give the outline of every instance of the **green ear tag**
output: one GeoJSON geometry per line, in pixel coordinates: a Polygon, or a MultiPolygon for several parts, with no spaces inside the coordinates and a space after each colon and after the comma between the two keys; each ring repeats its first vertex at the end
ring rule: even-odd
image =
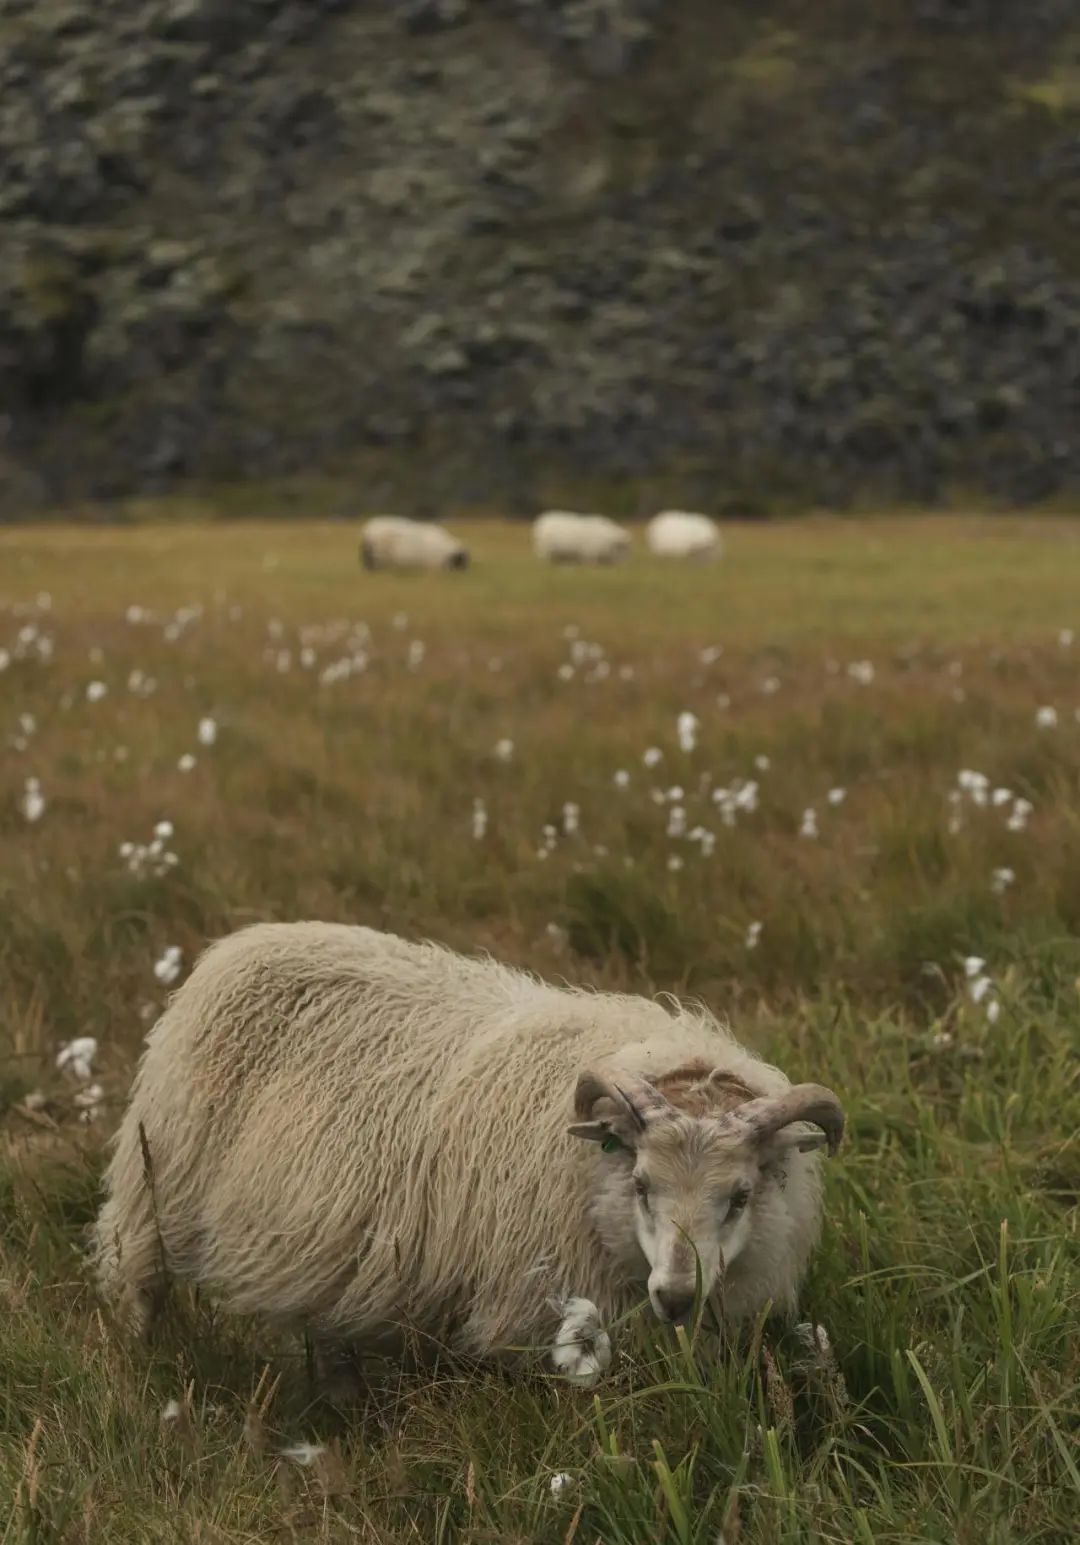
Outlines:
{"type": "Polygon", "coordinates": [[[619,1139],[613,1135],[609,1135],[604,1138],[601,1143],[602,1152],[613,1153],[620,1150],[623,1146],[619,1139]]]}

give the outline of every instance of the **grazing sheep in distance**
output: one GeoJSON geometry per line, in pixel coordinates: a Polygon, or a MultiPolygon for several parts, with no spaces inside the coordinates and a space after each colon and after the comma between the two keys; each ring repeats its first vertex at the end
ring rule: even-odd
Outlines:
{"type": "Polygon", "coordinates": [[[768,1301],[790,1310],[821,1223],[820,1147],[837,1148],[845,1121],[836,1095],[815,1084],[796,1084],[743,1048],[706,1011],[636,997],[555,987],[502,964],[354,926],[302,923],[253,925],[211,946],[150,1033],[115,1147],[95,1236],[98,1276],[104,1291],[146,1329],[169,1278],[205,1284],[232,1310],[309,1327],[324,1354],[344,1345],[398,1348],[402,1330],[467,1354],[492,1357],[551,1342],[561,1303],[582,1294],[608,1319],[648,1297],[661,1320],[678,1321],[692,1308],[698,1265],[703,1289],[732,1321],[756,1315],[768,1301]]]}
{"type": "Polygon", "coordinates": [[[536,518],[533,524],[533,543],[538,556],[553,563],[570,562],[609,564],[619,562],[629,554],[632,540],[629,532],[606,516],[591,514],[584,515],[565,511],[549,511],[536,518]]]}
{"type": "Polygon", "coordinates": [[[363,565],[370,570],[386,568],[409,569],[465,569],[469,563],[468,550],[441,526],[397,516],[379,516],[369,520],[364,524],[360,552],[363,565]]]}
{"type": "Polygon", "coordinates": [[[722,542],[719,527],[712,519],[702,514],[673,510],[660,513],[649,521],[646,530],[646,538],[649,549],[654,555],[662,557],[707,559],[718,558],[722,552],[722,542]]]}

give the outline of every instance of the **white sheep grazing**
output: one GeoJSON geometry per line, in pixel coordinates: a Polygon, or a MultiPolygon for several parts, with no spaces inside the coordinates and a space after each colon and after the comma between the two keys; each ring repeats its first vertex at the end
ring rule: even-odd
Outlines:
{"type": "Polygon", "coordinates": [[[703,1289],[733,1321],[755,1315],[768,1302],[790,1310],[821,1222],[820,1146],[839,1144],[844,1118],[836,1095],[814,1084],[796,1084],[746,1050],[706,1012],[631,996],[558,988],[492,961],[358,927],[305,923],[250,926],[209,948],[150,1034],[107,1174],[107,1196],[95,1229],[101,1286],[146,1329],[168,1278],[206,1284],[232,1310],[306,1325],[322,1345],[399,1346],[402,1326],[424,1341],[491,1358],[547,1344],[568,1301],[590,1299],[606,1322],[647,1296],[660,1319],[678,1320],[691,1309],[698,1267],[703,1289]]]}
{"type": "Polygon", "coordinates": [[[463,569],[469,566],[468,550],[441,526],[397,516],[379,516],[369,520],[364,524],[360,552],[362,564],[369,569],[395,568],[402,569],[463,569]]]}
{"type": "Polygon", "coordinates": [[[712,559],[722,556],[722,543],[720,530],[716,522],[702,514],[672,510],[660,513],[649,521],[646,528],[646,541],[651,552],[656,556],[677,558],[712,559]]]}
{"type": "Polygon", "coordinates": [[[606,516],[594,514],[580,514],[554,510],[540,515],[533,523],[534,548],[538,556],[552,563],[571,562],[610,564],[619,562],[629,554],[632,541],[630,533],[606,516]]]}

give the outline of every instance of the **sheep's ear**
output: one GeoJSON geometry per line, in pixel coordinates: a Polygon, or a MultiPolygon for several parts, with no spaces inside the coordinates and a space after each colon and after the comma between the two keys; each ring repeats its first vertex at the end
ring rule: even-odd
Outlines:
{"type": "Polygon", "coordinates": [[[805,1132],[798,1133],[788,1130],[777,1133],[772,1140],[772,1146],[787,1150],[796,1150],[801,1153],[808,1153],[828,1146],[829,1140],[823,1132],[805,1132]]]}
{"type": "Polygon", "coordinates": [[[626,1150],[627,1146],[613,1129],[613,1124],[605,1119],[571,1124],[568,1128],[568,1135],[581,1140],[600,1143],[607,1152],[626,1150]]]}

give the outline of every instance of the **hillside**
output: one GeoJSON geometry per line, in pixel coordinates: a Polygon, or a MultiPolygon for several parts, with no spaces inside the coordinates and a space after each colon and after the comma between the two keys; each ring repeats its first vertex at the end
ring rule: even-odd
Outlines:
{"type": "Polygon", "coordinates": [[[976,497],[1021,502],[1080,491],[1080,22],[1068,0],[495,0],[0,0],[0,510],[10,515],[66,500],[317,470],[349,478],[358,506],[498,503],[512,510],[588,480],[645,480],[670,496],[752,514],[786,502],[976,497]]]}

